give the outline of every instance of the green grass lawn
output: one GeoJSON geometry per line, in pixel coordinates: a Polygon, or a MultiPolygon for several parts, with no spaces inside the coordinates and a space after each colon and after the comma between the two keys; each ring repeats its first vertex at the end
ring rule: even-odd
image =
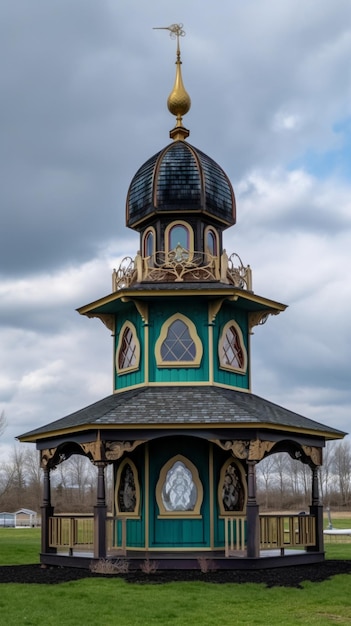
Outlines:
{"type": "Polygon", "coordinates": [[[0,528],[0,565],[34,564],[39,562],[40,542],[40,528],[0,528]]]}
{"type": "Polygon", "coordinates": [[[0,610],[7,626],[25,624],[36,626],[42,623],[48,626],[76,626],[83,622],[86,626],[95,625],[147,626],[151,625],[192,626],[228,625],[252,626],[257,624],[271,626],[280,625],[314,624],[320,626],[333,623],[351,624],[350,576],[340,575],[331,580],[316,584],[306,583],[302,589],[270,588],[258,584],[232,585],[217,585],[198,582],[188,583],[173,583],[162,585],[131,585],[119,579],[89,579],[57,585],[1,585],[0,610]]]}
{"type": "MultiPolygon", "coordinates": [[[[36,626],[43,623],[47,626],[75,626],[83,622],[85,626],[96,625],[147,626],[157,625],[184,626],[237,625],[244,626],[265,625],[269,626],[306,624],[322,626],[326,624],[351,624],[351,611],[350,576],[339,575],[321,583],[304,582],[302,589],[288,588],[267,588],[263,585],[251,584],[233,584],[217,585],[202,582],[134,585],[119,579],[94,578],[56,585],[2,584],[0,588],[0,614],[7,626],[22,624],[36,626]]],[[[0,564],[38,563],[40,546],[40,529],[0,529],[0,564]]],[[[351,544],[330,543],[326,545],[327,558],[351,558],[351,544]]]]}

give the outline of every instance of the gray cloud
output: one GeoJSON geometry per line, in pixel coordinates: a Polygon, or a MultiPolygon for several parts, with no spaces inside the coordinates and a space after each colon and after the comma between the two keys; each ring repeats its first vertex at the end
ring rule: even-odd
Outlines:
{"type": "Polygon", "coordinates": [[[29,3],[3,0],[0,9],[0,120],[1,216],[0,239],[0,409],[7,413],[6,443],[15,435],[70,412],[111,392],[111,337],[99,321],[80,318],[74,309],[111,291],[111,271],[125,254],[133,256],[139,247],[137,234],[125,229],[125,199],[130,180],[142,162],[167,144],[173,120],[165,105],[174,80],[175,45],[164,31],[152,31],[152,27],[183,20],[187,35],[182,41],[183,77],[193,105],[183,123],[191,130],[190,141],[218,161],[234,182],[238,203],[238,225],[226,232],[225,245],[253,266],[255,292],[289,304],[289,310],[256,330],[253,340],[253,391],[323,422],[333,414],[332,424],[347,431],[350,365],[348,352],[351,330],[348,318],[351,296],[346,273],[350,263],[350,180],[332,171],[323,178],[304,163],[307,152],[327,155],[348,140],[335,126],[351,117],[349,0],[321,4],[315,0],[254,0],[249,3],[224,1],[204,7],[200,0],[177,3],[178,17],[163,0],[116,3],[106,0],[33,0],[29,3]]]}

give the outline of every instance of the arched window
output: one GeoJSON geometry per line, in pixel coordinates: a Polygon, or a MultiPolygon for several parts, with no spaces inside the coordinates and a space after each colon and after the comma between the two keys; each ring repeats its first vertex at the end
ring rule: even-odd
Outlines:
{"type": "Polygon", "coordinates": [[[185,249],[189,251],[189,230],[184,225],[178,224],[172,227],[169,231],[169,250],[173,250],[179,245],[185,249]]]}
{"type": "Polygon", "coordinates": [[[207,227],[205,230],[205,251],[207,252],[213,256],[217,256],[218,254],[218,236],[214,229],[207,227]]]}
{"type": "Polygon", "coordinates": [[[188,223],[184,221],[176,221],[178,222],[173,222],[166,227],[165,232],[165,251],[167,256],[171,257],[172,260],[185,261],[193,257],[194,247],[194,234],[192,229],[188,223]]]}
{"type": "Polygon", "coordinates": [[[246,503],[246,484],[244,471],[241,465],[232,459],[230,459],[222,466],[218,488],[218,502],[221,515],[232,514],[236,512],[241,512],[244,510],[246,503]]]}
{"type": "Polygon", "coordinates": [[[202,358],[203,350],[201,341],[197,333],[195,325],[190,319],[179,313],[177,313],[167,320],[163,325],[158,339],[155,346],[155,354],[158,367],[189,367],[199,366],[202,358]]]}
{"type": "Polygon", "coordinates": [[[116,353],[116,369],[119,374],[135,370],[139,368],[140,358],[140,345],[135,327],[131,322],[127,321],[123,325],[119,334],[119,338],[116,353]]]}
{"type": "Polygon", "coordinates": [[[126,457],[120,465],[117,472],[115,492],[115,506],[117,515],[138,516],[140,508],[140,490],[137,471],[134,462],[127,458],[126,457]]]}
{"type": "Polygon", "coordinates": [[[191,461],[181,455],[177,455],[168,461],[161,470],[158,482],[156,486],[156,498],[160,513],[160,517],[185,517],[192,516],[200,517],[200,511],[203,498],[203,489],[197,469],[191,461]]]}
{"type": "Polygon", "coordinates": [[[144,259],[145,258],[150,257],[153,257],[155,253],[155,234],[154,229],[150,228],[144,233],[143,238],[143,247],[142,245],[144,259]]]}
{"type": "Polygon", "coordinates": [[[236,371],[241,373],[245,373],[247,368],[247,354],[243,339],[242,332],[236,321],[232,320],[225,325],[220,338],[218,348],[220,367],[227,369],[236,371]]]}

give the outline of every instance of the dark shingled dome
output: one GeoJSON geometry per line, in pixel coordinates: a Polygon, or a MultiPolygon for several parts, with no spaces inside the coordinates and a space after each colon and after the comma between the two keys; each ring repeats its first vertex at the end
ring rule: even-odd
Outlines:
{"type": "Polygon", "coordinates": [[[209,214],[226,227],[235,224],[235,199],[233,190],[230,180],[220,166],[204,153],[183,141],[174,141],[147,161],[136,173],[130,185],[127,198],[127,225],[132,227],[138,223],[144,223],[151,215],[169,212],[179,215],[193,211],[209,214]]]}

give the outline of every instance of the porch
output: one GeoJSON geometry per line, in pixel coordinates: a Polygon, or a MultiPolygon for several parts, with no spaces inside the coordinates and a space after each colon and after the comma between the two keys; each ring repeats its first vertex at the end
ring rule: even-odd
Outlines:
{"type": "Polygon", "coordinates": [[[94,515],[55,515],[48,518],[48,541],[47,550],[40,555],[42,564],[88,568],[93,561],[104,559],[115,561],[122,559],[128,561],[130,571],[138,569],[148,560],[157,562],[157,568],[161,570],[180,569],[201,569],[204,565],[213,569],[255,569],[320,562],[324,559],[324,553],[318,544],[316,515],[259,515],[259,548],[255,555],[248,557],[248,544],[246,538],[247,516],[229,516],[225,518],[225,541],[223,547],[210,549],[188,550],[157,550],[145,547],[139,550],[128,544],[128,518],[107,516],[105,520],[103,531],[99,533],[94,515]]]}

